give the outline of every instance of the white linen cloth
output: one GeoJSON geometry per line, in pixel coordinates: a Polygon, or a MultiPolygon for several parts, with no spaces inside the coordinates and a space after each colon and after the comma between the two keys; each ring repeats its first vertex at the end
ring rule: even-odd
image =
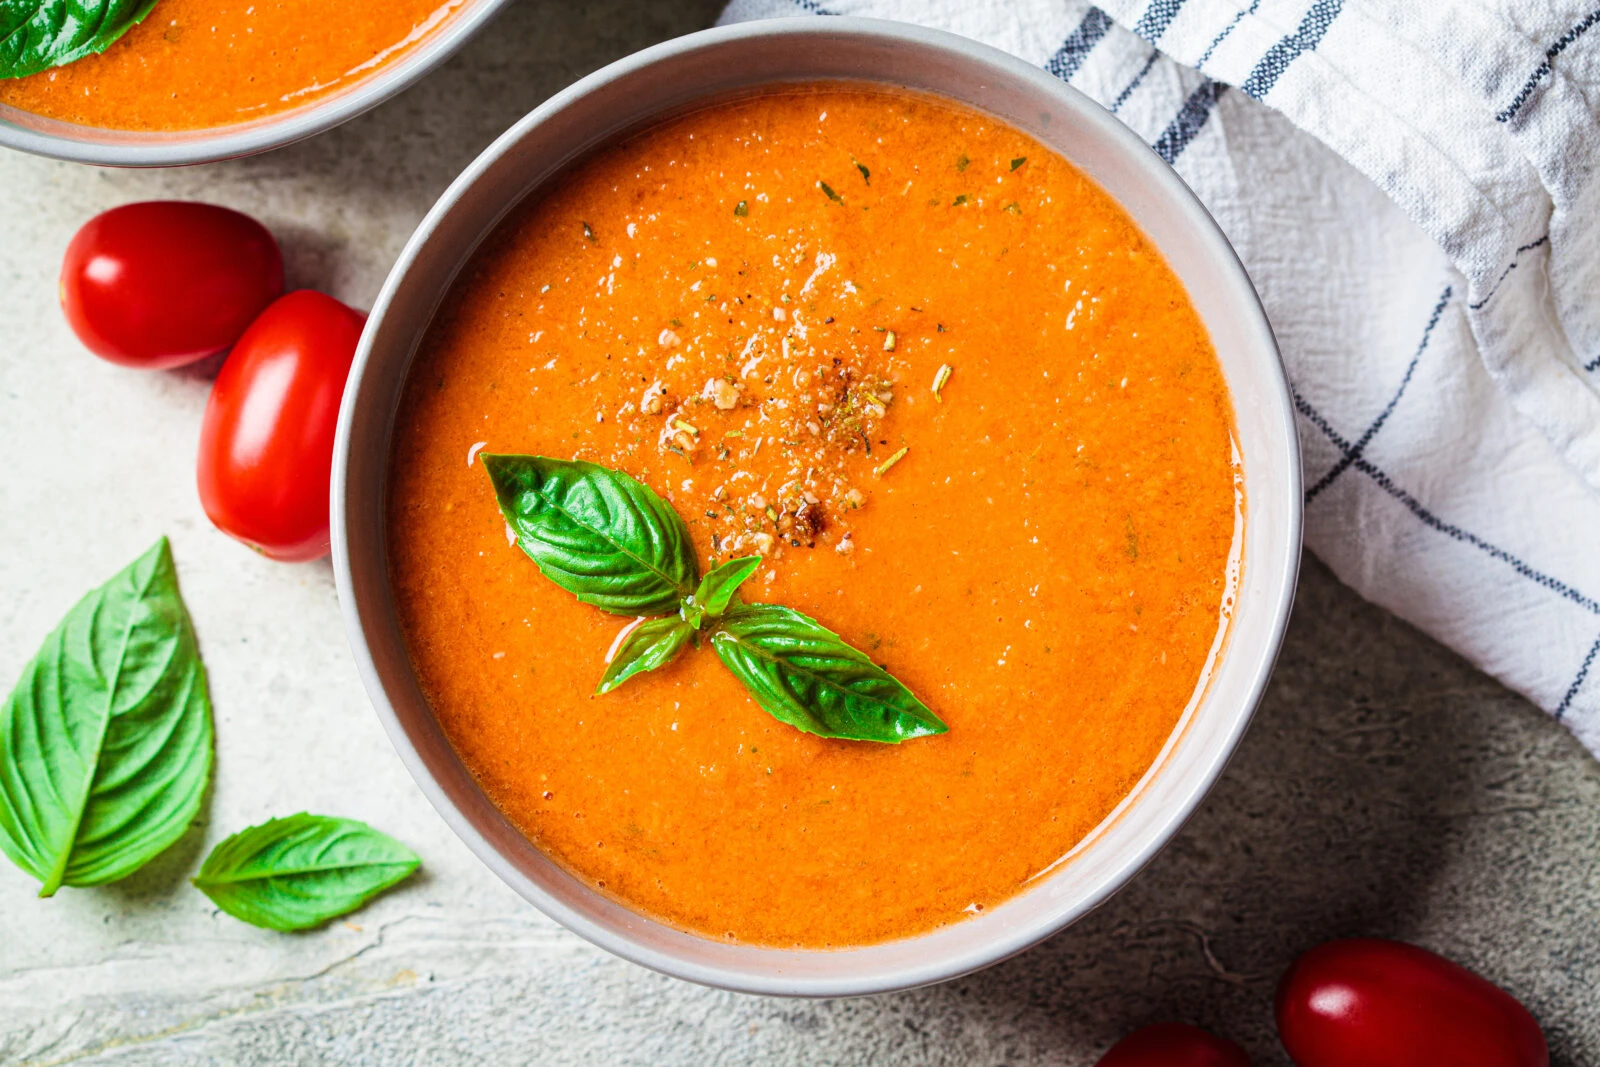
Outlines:
{"type": "Polygon", "coordinates": [[[1307,546],[1358,592],[1421,628],[1550,712],[1600,753],[1600,128],[1600,8],[1587,0],[1099,0],[732,0],[722,22],[787,15],[860,15],[923,23],[976,38],[1044,67],[1114,111],[1184,176],[1230,236],[1263,298],[1294,387],[1305,461],[1307,546]]]}

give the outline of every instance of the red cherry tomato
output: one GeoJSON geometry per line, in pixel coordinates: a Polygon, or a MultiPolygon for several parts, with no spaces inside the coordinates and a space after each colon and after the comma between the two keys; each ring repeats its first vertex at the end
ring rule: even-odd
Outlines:
{"type": "Polygon", "coordinates": [[[1111,1048],[1097,1063],[1097,1067],[1251,1067],[1249,1057],[1237,1043],[1215,1036],[1202,1029],[1179,1023],[1163,1023],[1144,1027],[1128,1035],[1111,1048]]]}
{"type": "Polygon", "coordinates": [[[1548,1051],[1542,1032],[1532,1015],[1505,991],[1451,961],[1414,945],[1377,939],[1351,939],[1326,943],[1301,955],[1282,978],[1276,995],[1276,1018],[1281,1042],[1299,1067],[1548,1067],[1548,1051]]]}
{"type": "Polygon", "coordinates": [[[329,551],[329,498],[334,437],[343,390],[366,317],[322,293],[304,290],[287,294],[267,308],[238,341],[219,374],[207,404],[202,428],[197,479],[202,505],[215,526],[271,558],[288,562],[317,559],[329,551]]]}
{"type": "Polygon", "coordinates": [[[260,223],[238,212],[204,203],[159,201],[130,204],[104,213],[84,224],[67,247],[60,278],[60,300],[71,328],[92,352],[114,363],[149,369],[173,368],[225,350],[236,341],[258,314],[284,291],[283,259],[275,239],[260,223]]]}

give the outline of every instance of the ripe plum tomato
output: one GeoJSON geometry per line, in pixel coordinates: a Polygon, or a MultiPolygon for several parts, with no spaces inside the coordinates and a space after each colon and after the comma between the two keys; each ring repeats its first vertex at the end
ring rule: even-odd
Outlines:
{"type": "Polygon", "coordinates": [[[262,225],[239,211],[197,202],[154,201],[124,205],[94,217],[79,230],[67,248],[60,277],[60,300],[70,326],[88,349],[111,362],[149,370],[181,366],[224,350],[234,343],[260,312],[284,291],[283,261],[277,242],[262,225]]]}
{"type": "Polygon", "coordinates": [[[234,346],[213,387],[203,420],[197,472],[199,495],[207,515],[218,528],[273,559],[299,562],[319,558],[329,551],[329,498],[335,430],[343,391],[366,316],[321,293],[303,290],[286,294],[265,310],[234,346]]]}
{"type": "Polygon", "coordinates": [[[1417,946],[1379,939],[1350,939],[1325,943],[1301,955],[1281,979],[1276,996],[1276,1019],[1281,1042],[1298,1067],[1548,1067],[1548,1048],[1537,1022],[1523,1006],[1502,989],[1453,962],[1417,946]]]}
{"type": "Polygon", "coordinates": [[[1234,1042],[1217,1037],[1199,1028],[1179,1023],[1163,1023],[1144,1027],[1128,1035],[1111,1048],[1097,1063],[1097,1067],[1251,1067],[1249,1058],[1242,1048],[1234,1042]]]}

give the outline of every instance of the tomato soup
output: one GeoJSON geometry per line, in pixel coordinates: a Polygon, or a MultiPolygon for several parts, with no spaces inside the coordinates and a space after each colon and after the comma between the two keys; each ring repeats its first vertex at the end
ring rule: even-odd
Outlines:
{"type": "Polygon", "coordinates": [[[492,801],[541,849],[579,879],[646,915],[703,936],[769,946],[846,947],[927,932],[996,906],[1060,863],[1129,794],[1163,749],[1217,651],[1241,505],[1229,396],[1205,329],[1172,270],[1108,194],[1035,140],[986,116],[917,94],[818,84],[735,100],[675,118],[588,158],[510,215],[464,269],[419,350],[398,411],[387,494],[391,578],[413,667],[446,735],[492,801]],[[884,665],[948,724],[948,732],[895,745],[815,738],[765,714],[707,647],[599,697],[593,694],[624,620],[581,603],[551,582],[511,543],[479,451],[585,459],[632,474],[669,500],[688,523],[704,566],[757,552],[766,559],[743,596],[803,610],[884,665]]]}
{"type": "Polygon", "coordinates": [[[0,103],[48,118],[95,127],[133,131],[194,130],[247,122],[309,103],[318,98],[348,88],[406,52],[465,7],[469,0],[389,0],[380,4],[353,4],[322,0],[160,0],[148,16],[103,53],[24,78],[0,82],[0,103]]]}

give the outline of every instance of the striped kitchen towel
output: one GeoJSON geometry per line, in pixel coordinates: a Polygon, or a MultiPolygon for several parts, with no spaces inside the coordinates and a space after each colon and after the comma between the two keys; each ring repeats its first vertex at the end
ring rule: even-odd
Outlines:
{"type": "Polygon", "coordinates": [[[1039,64],[1118,114],[1188,181],[1228,233],[1255,282],[1281,344],[1295,394],[1306,467],[1306,544],[1359,593],[1420,627],[1550,712],[1600,753],[1600,225],[1600,6],[1584,0],[1099,0],[732,0],[722,21],[789,15],[861,15],[912,21],[965,34],[1039,64]]]}

